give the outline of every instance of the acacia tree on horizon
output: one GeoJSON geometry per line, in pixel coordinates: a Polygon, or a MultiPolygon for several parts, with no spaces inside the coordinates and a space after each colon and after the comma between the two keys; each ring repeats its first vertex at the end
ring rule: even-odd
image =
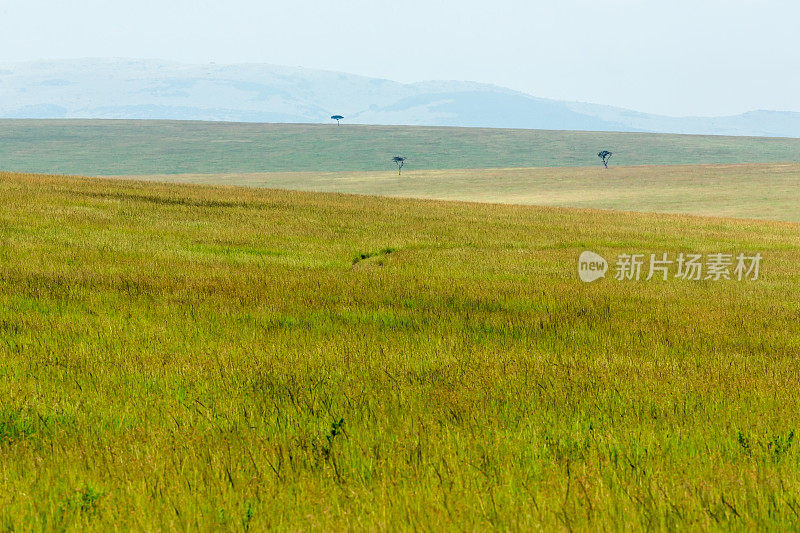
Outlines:
{"type": "Polygon", "coordinates": [[[396,156],[394,157],[393,157],[392,161],[396,163],[398,167],[398,175],[401,175],[402,168],[407,158],[405,157],[400,156],[396,156]]]}
{"type": "Polygon", "coordinates": [[[605,169],[609,168],[608,167],[608,162],[612,156],[614,154],[608,150],[604,150],[598,153],[598,157],[601,158],[603,164],[605,169]]]}
{"type": "Polygon", "coordinates": [[[333,115],[330,117],[332,120],[336,120],[337,124],[338,127],[339,125],[339,121],[345,118],[341,115],[333,115]]]}

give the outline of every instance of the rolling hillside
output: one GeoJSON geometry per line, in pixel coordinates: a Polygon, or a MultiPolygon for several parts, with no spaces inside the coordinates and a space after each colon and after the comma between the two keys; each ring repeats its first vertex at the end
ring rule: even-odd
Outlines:
{"type": "Polygon", "coordinates": [[[781,163],[773,164],[643,166],[639,167],[613,167],[607,170],[595,167],[571,168],[474,169],[405,171],[401,177],[392,171],[370,172],[291,172],[285,173],[145,175],[128,177],[141,180],[218,185],[229,185],[323,192],[332,192],[414,198],[617,210],[744,218],[800,222],[800,164],[781,163]]]}
{"type": "Polygon", "coordinates": [[[108,531],[241,530],[435,530],[797,530],[800,487],[799,409],[800,234],[797,224],[214,187],[0,173],[0,530],[108,531]],[[577,277],[577,257],[588,248],[610,259],[626,253],[762,253],[764,261],[759,279],[618,281],[610,278],[584,285],[577,277]]]}
{"type": "Polygon", "coordinates": [[[220,123],[165,121],[66,121],[4,120],[0,123],[0,168],[11,171],[86,175],[205,174],[308,171],[312,172],[391,171],[391,158],[396,155],[408,156],[407,170],[575,166],[599,166],[597,152],[602,149],[614,151],[612,166],[753,163],[800,161],[800,139],[670,135],[660,134],[383,126],[220,123]]]}

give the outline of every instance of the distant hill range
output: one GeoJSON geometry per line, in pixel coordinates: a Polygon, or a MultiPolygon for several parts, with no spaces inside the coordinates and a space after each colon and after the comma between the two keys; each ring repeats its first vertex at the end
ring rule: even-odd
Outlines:
{"type": "Polygon", "coordinates": [[[190,65],[148,60],[90,59],[31,62],[0,65],[0,118],[58,118],[171,119],[217,121],[310,123],[329,122],[332,114],[343,114],[347,123],[605,131],[627,131],[782,137],[800,137],[800,112],[754,111],[735,116],[715,117],[667,117],[600,105],[544,99],[497,86],[467,82],[437,81],[408,84],[335,72],[257,64],[217,65],[190,65]]]}

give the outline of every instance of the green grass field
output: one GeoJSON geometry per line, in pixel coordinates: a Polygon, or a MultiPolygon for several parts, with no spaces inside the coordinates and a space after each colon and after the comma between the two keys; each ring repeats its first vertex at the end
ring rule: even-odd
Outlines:
{"type": "Polygon", "coordinates": [[[800,226],[791,223],[405,199],[239,188],[0,174],[0,530],[173,530],[354,529],[507,530],[798,529],[800,525],[800,451],[797,444],[800,366],[800,226]],[[578,281],[577,256],[587,248],[609,257],[622,253],[763,253],[762,277],[756,281],[578,281]]]}
{"type": "Polygon", "coordinates": [[[303,171],[318,172],[373,171],[392,170],[391,158],[397,154],[409,157],[407,170],[544,167],[561,166],[599,166],[598,151],[608,149],[615,153],[611,163],[616,166],[649,165],[800,162],[800,139],[786,139],[622,133],[380,126],[205,123],[201,122],[68,120],[56,121],[24,120],[0,120],[0,169],[12,171],[87,175],[126,175],[195,173],[212,174],[303,171]]]}
{"type": "Polygon", "coordinates": [[[767,164],[651,166],[643,167],[614,167],[604,170],[600,167],[436,170],[407,171],[401,176],[392,171],[323,173],[307,172],[240,174],[187,174],[130,176],[134,179],[180,183],[214,184],[403,197],[548,206],[607,209],[776,220],[800,222],[800,164],[790,163],[767,164]]]}

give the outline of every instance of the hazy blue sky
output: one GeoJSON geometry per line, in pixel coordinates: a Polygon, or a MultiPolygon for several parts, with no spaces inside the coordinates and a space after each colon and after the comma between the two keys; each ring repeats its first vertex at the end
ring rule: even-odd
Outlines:
{"type": "Polygon", "coordinates": [[[0,0],[0,62],[49,58],[106,57],[157,58],[199,63],[260,62],[338,70],[408,82],[435,79],[473,80],[498,84],[544,97],[595,102],[672,115],[736,113],[752,109],[800,110],[800,2],[787,0],[551,0],[547,1],[403,0],[278,1],[235,0],[0,0]]]}

